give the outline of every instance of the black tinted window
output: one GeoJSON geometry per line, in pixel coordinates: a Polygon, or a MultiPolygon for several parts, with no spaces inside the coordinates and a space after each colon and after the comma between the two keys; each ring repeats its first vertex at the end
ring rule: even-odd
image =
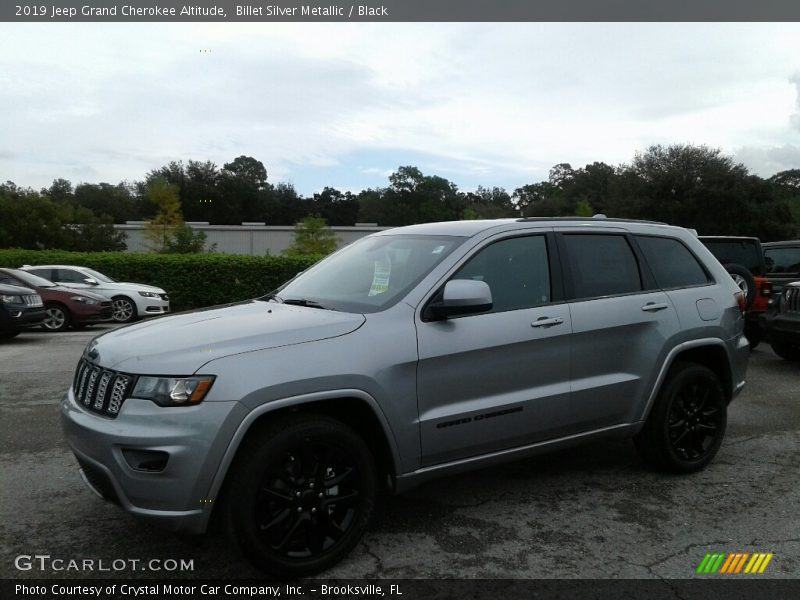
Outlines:
{"type": "Polygon", "coordinates": [[[775,247],[765,249],[764,254],[769,272],[776,273],[795,273],[800,272],[800,247],[775,247]]]}
{"type": "Polygon", "coordinates": [[[545,236],[528,236],[503,240],[492,244],[480,251],[458,270],[453,279],[469,279],[485,281],[491,289],[493,305],[491,313],[526,308],[549,302],[551,298],[549,264],[545,236]]]}
{"type": "Polygon", "coordinates": [[[86,276],[79,272],[69,269],[58,269],[56,274],[57,278],[56,281],[68,283],[85,283],[86,276]]]}
{"type": "Polygon", "coordinates": [[[637,260],[624,235],[567,234],[564,238],[568,253],[574,288],[575,298],[587,298],[622,294],[640,291],[642,287],[637,260]]]}
{"type": "Polygon", "coordinates": [[[36,269],[28,269],[28,273],[29,272],[37,276],[45,279],[50,281],[54,281],[57,270],[53,269],[43,268],[38,268],[36,269]]]}
{"type": "Polygon", "coordinates": [[[753,274],[759,276],[765,276],[764,264],[760,245],[754,240],[701,240],[704,244],[718,260],[722,265],[737,264],[746,268],[753,274]]]}
{"type": "Polygon", "coordinates": [[[667,238],[642,236],[637,238],[638,243],[652,271],[658,286],[664,289],[702,285],[708,283],[708,278],[704,270],[692,253],[678,240],[667,238]]]}

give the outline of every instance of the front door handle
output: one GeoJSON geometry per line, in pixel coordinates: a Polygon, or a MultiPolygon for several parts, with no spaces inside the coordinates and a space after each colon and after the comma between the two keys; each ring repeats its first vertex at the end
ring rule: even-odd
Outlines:
{"type": "Polygon", "coordinates": [[[655,312],[669,308],[667,303],[655,303],[651,302],[642,307],[642,311],[651,312],[655,312]]]}
{"type": "Polygon", "coordinates": [[[531,323],[531,327],[548,327],[558,325],[563,323],[564,319],[560,317],[550,318],[546,317],[542,317],[531,323]]]}

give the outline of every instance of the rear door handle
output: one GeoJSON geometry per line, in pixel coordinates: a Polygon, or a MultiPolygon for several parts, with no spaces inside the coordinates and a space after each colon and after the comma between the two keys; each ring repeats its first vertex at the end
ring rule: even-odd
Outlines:
{"type": "Polygon", "coordinates": [[[548,327],[556,325],[563,324],[564,319],[560,317],[550,318],[542,317],[531,323],[531,327],[548,327]]]}
{"type": "Polygon", "coordinates": [[[667,303],[653,303],[651,302],[642,307],[642,311],[651,312],[655,312],[669,308],[667,303]]]}

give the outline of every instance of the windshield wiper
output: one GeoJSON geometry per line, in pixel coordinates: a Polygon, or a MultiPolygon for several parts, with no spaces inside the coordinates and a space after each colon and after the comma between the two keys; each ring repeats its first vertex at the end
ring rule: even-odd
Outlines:
{"type": "Polygon", "coordinates": [[[262,301],[273,301],[279,303],[283,303],[284,301],[280,296],[275,293],[270,293],[256,299],[262,301]]]}
{"type": "Polygon", "coordinates": [[[326,310],[334,310],[329,307],[325,306],[318,302],[314,300],[302,298],[289,298],[287,299],[283,299],[283,304],[295,305],[307,307],[316,308],[326,310]]]}

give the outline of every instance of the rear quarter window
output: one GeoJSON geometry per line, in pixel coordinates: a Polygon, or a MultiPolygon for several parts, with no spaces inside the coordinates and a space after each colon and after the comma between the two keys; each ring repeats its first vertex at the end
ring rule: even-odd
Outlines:
{"type": "Polygon", "coordinates": [[[796,273],[800,272],[800,246],[794,247],[785,247],[765,248],[764,253],[768,271],[772,273],[796,273]]]}
{"type": "Polygon", "coordinates": [[[678,239],[648,236],[637,236],[636,239],[660,289],[668,289],[704,285],[710,282],[710,277],[694,255],[678,239]]]}

